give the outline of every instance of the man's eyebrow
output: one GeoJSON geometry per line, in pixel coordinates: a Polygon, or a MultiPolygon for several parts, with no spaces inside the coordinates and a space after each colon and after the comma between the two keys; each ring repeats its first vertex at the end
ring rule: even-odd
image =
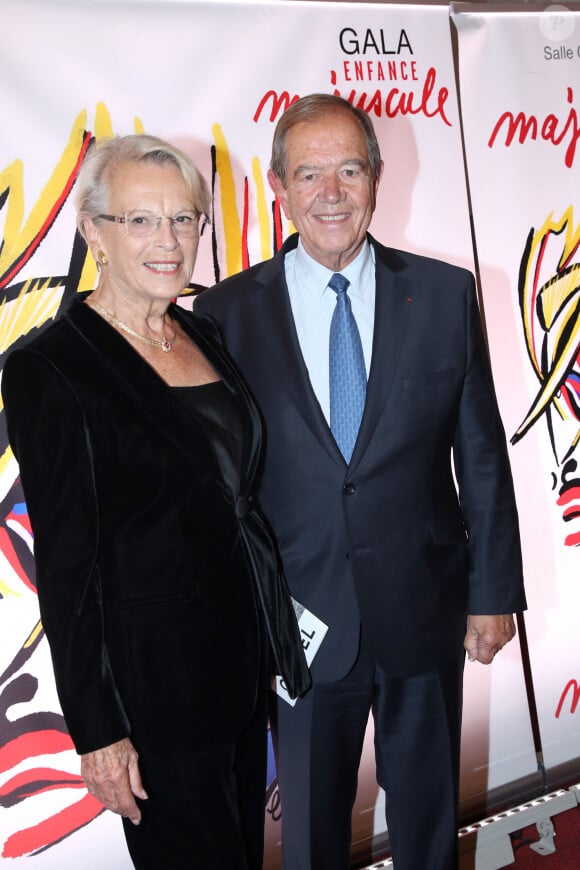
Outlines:
{"type": "MultiPolygon", "coordinates": [[[[303,164],[296,167],[294,174],[294,178],[305,172],[310,172],[317,171],[325,168],[318,165],[303,164]]],[[[368,161],[360,158],[348,158],[340,163],[338,168],[349,165],[352,165],[364,168],[368,166],[368,161]]]]}
{"type": "Polygon", "coordinates": [[[320,167],[316,165],[303,164],[298,166],[297,166],[294,172],[294,177],[305,172],[311,172],[320,169],[320,167]]]}

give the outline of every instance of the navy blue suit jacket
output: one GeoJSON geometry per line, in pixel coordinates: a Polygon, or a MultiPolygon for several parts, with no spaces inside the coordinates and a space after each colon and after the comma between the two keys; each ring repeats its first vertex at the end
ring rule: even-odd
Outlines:
{"type": "Polygon", "coordinates": [[[364,415],[351,462],[346,466],[312,389],[295,330],[284,272],[284,254],[298,243],[294,235],[275,257],[217,285],[197,299],[196,310],[210,314],[221,327],[227,348],[239,365],[261,409],[266,426],[266,453],[258,498],[276,534],[291,594],[330,626],[313,668],[313,678],[335,681],[347,673],[356,657],[361,622],[373,654],[387,674],[405,676],[444,662],[461,651],[467,615],[520,612],[525,606],[517,514],[503,428],[498,411],[472,274],[451,264],[384,247],[371,239],[376,255],[376,301],[373,348],[364,415]]]}

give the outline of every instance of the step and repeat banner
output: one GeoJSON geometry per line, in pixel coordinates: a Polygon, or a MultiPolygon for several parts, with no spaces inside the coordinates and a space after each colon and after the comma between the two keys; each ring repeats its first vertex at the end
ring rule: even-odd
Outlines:
{"type": "MultiPolygon", "coordinates": [[[[380,241],[475,269],[449,14],[458,32],[460,81],[466,151],[486,323],[499,398],[508,435],[518,439],[511,451],[522,522],[530,611],[526,618],[547,765],[558,764],[577,755],[578,645],[573,613],[578,613],[580,490],[575,453],[579,432],[577,224],[578,164],[575,147],[580,136],[574,90],[580,67],[580,23],[570,11],[499,15],[473,4],[435,5],[326,2],[165,2],[161,0],[4,0],[0,33],[0,360],[28,333],[54,317],[67,297],[95,285],[96,269],[74,229],[73,183],[92,139],[137,131],[159,135],[188,152],[212,185],[213,226],[202,238],[194,280],[204,286],[272,255],[290,230],[266,182],[274,124],[293,99],[318,90],[340,94],[368,112],[376,127],[386,165],[371,231],[380,241]]],[[[130,868],[119,821],[87,794],[57,701],[36,601],[31,528],[2,419],[0,430],[0,861],[21,868],[130,868]]],[[[520,648],[515,640],[490,668],[467,666],[462,781],[462,816],[484,815],[490,794],[536,775],[537,761],[520,648]]],[[[382,794],[376,785],[369,727],[353,823],[353,852],[370,855],[385,831],[382,794]]],[[[280,811],[271,747],[267,789],[266,868],[279,868],[280,811]]]]}
{"type": "Polygon", "coordinates": [[[580,236],[580,4],[550,6],[542,11],[512,3],[493,13],[486,4],[455,3],[451,14],[458,33],[458,64],[467,167],[484,310],[495,381],[507,436],[514,442],[510,453],[520,513],[529,611],[525,617],[544,762],[548,771],[580,755],[580,635],[578,628],[580,606],[580,236]]]}

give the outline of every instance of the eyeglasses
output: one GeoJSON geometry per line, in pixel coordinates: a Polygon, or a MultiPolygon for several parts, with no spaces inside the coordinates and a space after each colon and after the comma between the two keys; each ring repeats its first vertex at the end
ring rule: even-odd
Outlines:
{"type": "Polygon", "coordinates": [[[128,236],[142,238],[152,236],[159,228],[163,220],[168,220],[175,235],[182,238],[193,238],[197,233],[202,234],[208,219],[205,219],[200,231],[198,226],[200,215],[197,211],[184,211],[172,216],[161,216],[145,210],[131,210],[124,212],[122,217],[104,214],[99,214],[97,218],[124,225],[128,236]]]}

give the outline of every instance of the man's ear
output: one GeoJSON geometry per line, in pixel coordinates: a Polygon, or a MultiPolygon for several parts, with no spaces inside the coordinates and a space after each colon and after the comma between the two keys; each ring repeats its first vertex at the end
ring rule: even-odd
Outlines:
{"type": "Polygon", "coordinates": [[[288,211],[287,194],[286,189],[281,179],[274,173],[272,169],[269,169],[267,175],[269,184],[273,192],[279,201],[286,217],[291,221],[291,216],[288,211]]]}
{"type": "Polygon", "coordinates": [[[376,177],[373,182],[373,192],[375,203],[376,204],[377,195],[378,189],[382,176],[384,168],[384,162],[381,160],[378,173],[376,177]]]}

